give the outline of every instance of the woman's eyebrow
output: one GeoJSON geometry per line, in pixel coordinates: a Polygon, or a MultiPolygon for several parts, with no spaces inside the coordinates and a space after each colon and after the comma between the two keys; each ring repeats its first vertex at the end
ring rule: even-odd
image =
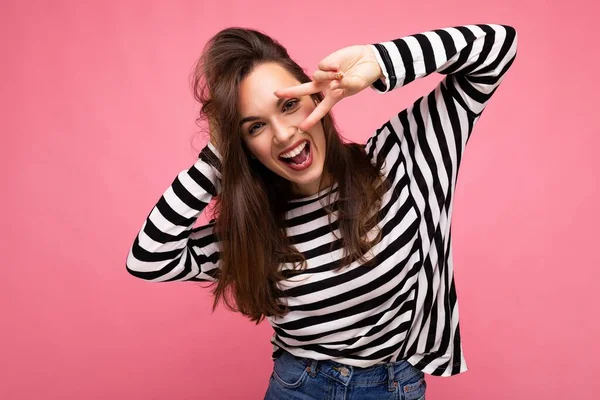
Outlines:
{"type": "MultiPolygon", "coordinates": [[[[247,116],[249,117],[244,117],[240,122],[240,128],[244,123],[253,121],[258,120],[261,118],[257,116],[247,116]]],[[[286,98],[279,98],[276,103],[276,108],[279,108],[282,102],[283,102],[288,99],[286,98]]]]}

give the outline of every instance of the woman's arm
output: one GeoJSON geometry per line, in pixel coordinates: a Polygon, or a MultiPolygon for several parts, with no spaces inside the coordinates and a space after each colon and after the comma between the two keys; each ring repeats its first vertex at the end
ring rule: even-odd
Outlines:
{"type": "Polygon", "coordinates": [[[465,109],[471,117],[479,116],[515,59],[517,48],[517,32],[512,26],[493,24],[479,24],[445,28],[412,35],[391,41],[370,45],[374,52],[385,77],[374,82],[372,88],[381,93],[391,91],[434,72],[449,75],[444,81],[445,86],[461,107],[465,109]]]}
{"type": "MultiPolygon", "coordinates": [[[[483,111],[513,63],[517,50],[517,34],[514,28],[504,25],[468,25],[430,31],[371,46],[377,57],[384,77],[374,81],[371,87],[381,94],[400,87],[436,71],[447,76],[431,91],[381,125],[367,141],[365,149],[372,160],[382,159],[386,175],[396,184],[406,175],[410,184],[410,192],[423,222],[420,228],[424,255],[429,253],[431,244],[440,232],[445,232],[444,241],[449,240],[449,230],[453,197],[459,168],[467,142],[483,111]]],[[[444,254],[446,244],[439,239],[436,243],[437,254],[444,254]]]]}
{"type": "Polygon", "coordinates": [[[473,119],[479,116],[515,58],[517,47],[517,37],[515,29],[509,26],[493,24],[481,24],[445,28],[412,35],[391,41],[368,45],[354,45],[337,50],[320,61],[311,82],[276,90],[275,95],[281,98],[308,95],[320,92],[324,93],[324,98],[299,127],[303,131],[308,130],[328,113],[332,107],[345,97],[354,95],[368,87],[382,93],[401,87],[417,79],[435,72],[448,75],[443,84],[448,91],[473,119]]]}
{"type": "MultiPolygon", "coordinates": [[[[429,31],[386,42],[369,45],[374,52],[383,77],[373,81],[371,88],[380,93],[386,93],[435,72],[447,75],[430,93],[418,99],[409,107],[396,114],[371,136],[366,143],[366,149],[371,156],[393,160],[400,156],[407,161],[410,175],[415,174],[421,186],[449,188],[456,175],[467,142],[480,116],[513,63],[517,52],[517,32],[513,27],[505,25],[486,24],[460,26],[429,31]],[[399,153],[394,149],[393,142],[397,143],[399,153]]],[[[438,198],[445,197],[440,191],[438,198]]]]}
{"type": "Polygon", "coordinates": [[[213,232],[214,222],[194,229],[193,226],[201,213],[213,197],[219,193],[221,164],[219,153],[210,141],[200,152],[198,160],[188,169],[180,172],[150,212],[129,251],[126,262],[126,270],[137,278],[155,281],[181,281],[185,280],[206,281],[213,281],[218,277],[219,257],[219,245],[213,232]]]}

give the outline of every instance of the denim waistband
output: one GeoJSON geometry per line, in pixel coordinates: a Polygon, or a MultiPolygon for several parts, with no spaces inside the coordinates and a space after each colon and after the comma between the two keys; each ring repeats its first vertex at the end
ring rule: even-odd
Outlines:
{"type": "Polygon", "coordinates": [[[369,367],[363,368],[349,365],[330,360],[318,360],[302,357],[295,356],[284,350],[279,357],[292,357],[304,364],[309,374],[314,378],[318,372],[346,386],[351,382],[370,381],[376,379],[382,380],[387,377],[388,390],[393,391],[399,382],[404,382],[423,372],[412,366],[408,361],[400,360],[395,362],[379,363],[369,367]]]}

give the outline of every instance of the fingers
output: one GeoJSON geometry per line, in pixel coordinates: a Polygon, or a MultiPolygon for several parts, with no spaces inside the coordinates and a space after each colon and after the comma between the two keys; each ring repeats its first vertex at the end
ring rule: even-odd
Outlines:
{"type": "Polygon", "coordinates": [[[320,86],[318,82],[312,81],[310,82],[290,87],[279,89],[275,91],[275,95],[280,98],[287,97],[295,97],[313,94],[322,91],[321,84],[320,86]]]}
{"type": "Polygon", "coordinates": [[[325,63],[321,62],[319,65],[319,69],[313,73],[313,80],[310,82],[290,87],[279,89],[275,91],[275,95],[280,98],[298,96],[308,95],[320,92],[324,89],[322,83],[327,81],[340,80],[344,78],[344,73],[339,70],[339,65],[332,63],[325,63]]]}
{"type": "Polygon", "coordinates": [[[341,84],[340,81],[336,80],[335,80],[331,82],[329,86],[330,90],[334,90],[340,88],[341,84]]]}
{"type": "Polygon", "coordinates": [[[343,79],[343,73],[338,71],[328,71],[318,70],[313,73],[313,80],[317,82],[323,82],[329,80],[343,79]]]}
{"type": "Polygon", "coordinates": [[[328,113],[338,100],[335,99],[330,96],[326,96],[317,106],[309,116],[300,124],[298,128],[304,131],[308,131],[328,113]]]}
{"type": "Polygon", "coordinates": [[[339,64],[323,59],[325,60],[321,60],[318,64],[318,68],[321,70],[326,71],[334,71],[339,70],[340,67],[339,64]]]}

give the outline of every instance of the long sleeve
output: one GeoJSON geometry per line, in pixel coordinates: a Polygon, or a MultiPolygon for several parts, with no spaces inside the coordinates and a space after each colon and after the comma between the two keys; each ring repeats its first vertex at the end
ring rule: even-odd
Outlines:
{"type": "Polygon", "coordinates": [[[386,93],[435,72],[446,75],[439,85],[381,126],[367,142],[365,148],[372,158],[385,158],[392,181],[398,181],[405,174],[397,172],[398,163],[402,163],[410,183],[410,189],[423,220],[427,222],[427,232],[423,232],[425,247],[433,237],[440,220],[443,225],[449,220],[450,204],[463,152],[472,130],[515,59],[517,50],[517,32],[512,26],[494,24],[451,27],[420,33],[394,40],[371,45],[386,79],[376,81],[371,87],[378,93],[386,93]]]}
{"type": "Polygon", "coordinates": [[[473,117],[479,116],[515,59],[517,48],[517,32],[512,26],[493,24],[477,24],[445,28],[412,35],[391,41],[371,45],[382,69],[385,79],[376,81],[372,87],[381,94],[406,85],[415,80],[436,72],[449,76],[444,81],[445,86],[459,104],[473,117]]]}
{"type": "Polygon", "coordinates": [[[371,45],[385,78],[375,82],[371,87],[379,93],[386,93],[434,72],[446,75],[434,89],[384,123],[367,141],[365,148],[372,159],[382,160],[386,175],[393,183],[393,195],[406,201],[397,203],[407,207],[391,207],[390,216],[416,214],[418,222],[418,243],[420,259],[416,285],[415,312],[401,355],[418,368],[433,375],[448,376],[465,371],[467,367],[462,350],[459,325],[457,295],[454,277],[451,225],[454,195],[460,162],[467,142],[477,122],[515,59],[517,51],[517,32],[512,26],[491,24],[460,26],[435,30],[408,36],[395,40],[371,45]]]}
{"type": "Polygon", "coordinates": [[[152,209],[144,222],[129,251],[126,262],[126,270],[134,276],[142,279],[154,281],[213,281],[218,278],[219,264],[219,244],[213,232],[214,222],[193,229],[197,219],[213,197],[219,193],[220,185],[221,157],[210,141],[200,152],[197,161],[188,169],[180,172],[152,209]]]}

